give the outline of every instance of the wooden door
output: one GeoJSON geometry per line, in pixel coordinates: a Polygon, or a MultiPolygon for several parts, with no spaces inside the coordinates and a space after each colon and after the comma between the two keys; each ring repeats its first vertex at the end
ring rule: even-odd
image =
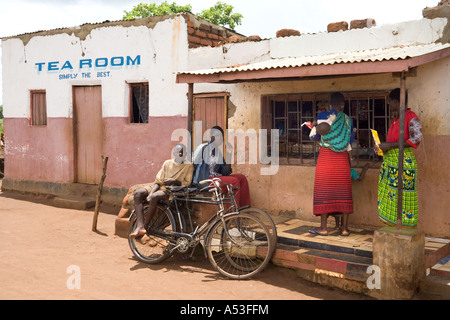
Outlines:
{"type": "MultiPolygon", "coordinates": [[[[194,114],[193,133],[194,137],[203,137],[204,132],[214,126],[216,125],[220,126],[226,133],[227,125],[227,111],[228,93],[215,93],[213,94],[208,94],[196,95],[194,98],[194,114]],[[201,135],[195,130],[199,130],[200,126],[195,123],[201,120],[201,135]]],[[[207,140],[202,141],[207,143],[207,140]]]]}
{"type": "Polygon", "coordinates": [[[74,111],[74,126],[75,148],[75,178],[77,183],[96,184],[99,182],[102,172],[103,132],[102,109],[101,86],[83,86],[81,87],[73,87],[74,111]]]}

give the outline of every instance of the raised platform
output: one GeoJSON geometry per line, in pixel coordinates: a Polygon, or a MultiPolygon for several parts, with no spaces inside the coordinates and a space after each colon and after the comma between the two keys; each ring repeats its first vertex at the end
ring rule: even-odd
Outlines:
{"type": "MultiPolygon", "coordinates": [[[[274,216],[273,219],[277,226],[278,240],[277,248],[272,259],[273,264],[295,270],[298,276],[307,280],[324,285],[370,296],[375,296],[368,286],[368,279],[373,273],[373,269],[369,269],[373,264],[373,247],[374,231],[351,227],[349,236],[341,236],[339,230],[330,230],[328,236],[324,236],[308,233],[311,229],[319,227],[319,223],[274,216]]],[[[444,264],[441,260],[447,256],[450,249],[450,240],[425,237],[425,248],[426,266],[430,271],[431,276],[425,277],[420,286],[422,298],[431,299],[438,299],[444,297],[450,286],[443,286],[447,276],[450,276],[450,262],[444,264]]],[[[116,218],[116,235],[127,238],[128,226],[128,218],[116,218]]],[[[334,221],[330,220],[330,227],[334,227],[334,221]]]]}
{"type": "MultiPolygon", "coordinates": [[[[366,294],[370,293],[366,283],[369,274],[365,273],[372,264],[372,248],[373,232],[361,229],[352,228],[349,236],[341,236],[339,230],[330,230],[328,236],[324,236],[308,233],[311,229],[319,227],[318,223],[311,222],[294,219],[284,220],[274,217],[277,224],[278,238],[278,247],[272,259],[274,264],[296,270],[299,276],[310,281],[325,285],[340,288],[347,291],[366,294]]],[[[331,226],[335,223],[330,220],[331,226]]]]}
{"type": "Polygon", "coordinates": [[[436,299],[441,299],[450,300],[450,255],[440,261],[429,269],[429,274],[421,281],[420,286],[420,291],[430,297],[436,299]]]}
{"type": "MultiPolygon", "coordinates": [[[[373,265],[372,247],[374,231],[355,228],[350,228],[350,235],[346,237],[340,235],[339,230],[331,230],[327,236],[316,235],[309,233],[310,229],[318,227],[318,223],[311,222],[294,219],[285,219],[274,217],[277,226],[278,236],[278,245],[272,260],[274,264],[296,270],[298,275],[303,278],[317,283],[367,295],[373,296],[367,284],[369,278],[372,274],[372,270],[367,268],[373,265]]],[[[444,286],[447,280],[447,266],[450,271],[450,262],[441,259],[447,256],[450,249],[450,240],[445,239],[425,238],[425,256],[431,276],[424,277],[420,287],[422,297],[430,299],[446,297],[450,292],[450,284],[444,286]]],[[[334,221],[330,220],[330,226],[334,227],[334,221]]]]}

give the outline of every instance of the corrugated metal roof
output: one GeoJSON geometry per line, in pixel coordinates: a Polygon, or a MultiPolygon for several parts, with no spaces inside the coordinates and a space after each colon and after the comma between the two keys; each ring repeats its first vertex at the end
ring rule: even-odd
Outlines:
{"type": "Polygon", "coordinates": [[[290,57],[279,59],[273,59],[260,62],[236,66],[218,68],[214,68],[202,70],[183,71],[177,74],[196,75],[208,75],[224,73],[240,72],[264,70],[319,65],[329,65],[345,63],[371,62],[393,60],[403,60],[420,56],[440,50],[450,48],[450,44],[432,43],[433,44],[402,46],[352,52],[342,52],[330,54],[311,56],[290,57]]]}

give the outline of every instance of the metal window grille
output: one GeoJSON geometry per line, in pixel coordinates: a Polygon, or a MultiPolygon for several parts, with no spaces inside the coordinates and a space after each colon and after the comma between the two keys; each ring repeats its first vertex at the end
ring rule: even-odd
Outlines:
{"type": "MultiPolygon", "coordinates": [[[[262,97],[262,128],[267,129],[279,129],[279,149],[280,163],[289,164],[316,165],[320,144],[309,139],[310,128],[301,125],[308,121],[314,121],[320,112],[329,109],[329,99],[330,93],[309,93],[305,94],[271,95],[262,97]]],[[[386,139],[389,122],[389,110],[387,106],[388,91],[379,91],[375,92],[344,92],[345,100],[344,112],[351,117],[353,123],[355,139],[352,145],[352,155],[357,167],[360,162],[372,161],[377,162],[382,160],[374,150],[374,143],[370,129],[377,130],[382,141],[386,139]]]]}

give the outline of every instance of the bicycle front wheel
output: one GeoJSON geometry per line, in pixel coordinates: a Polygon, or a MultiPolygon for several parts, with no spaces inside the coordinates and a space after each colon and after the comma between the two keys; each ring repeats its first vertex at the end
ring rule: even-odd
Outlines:
{"type": "Polygon", "coordinates": [[[209,260],[216,270],[223,275],[232,279],[245,279],[254,276],[265,268],[269,262],[275,245],[272,240],[272,236],[263,222],[254,216],[242,213],[229,215],[220,220],[213,225],[206,240],[206,247],[209,260]]]}
{"type": "MultiPolygon", "coordinates": [[[[140,261],[151,264],[162,262],[171,256],[171,248],[174,246],[166,239],[164,239],[152,233],[148,233],[141,237],[132,238],[128,236],[128,241],[132,252],[140,261]]],[[[168,208],[163,206],[158,205],[155,213],[148,223],[147,230],[173,232],[171,231],[176,231],[176,224],[172,214],[168,208]]],[[[130,220],[129,230],[129,234],[135,230],[137,222],[134,212],[130,220]]],[[[144,217],[147,214],[148,207],[144,207],[144,217]]]]}

